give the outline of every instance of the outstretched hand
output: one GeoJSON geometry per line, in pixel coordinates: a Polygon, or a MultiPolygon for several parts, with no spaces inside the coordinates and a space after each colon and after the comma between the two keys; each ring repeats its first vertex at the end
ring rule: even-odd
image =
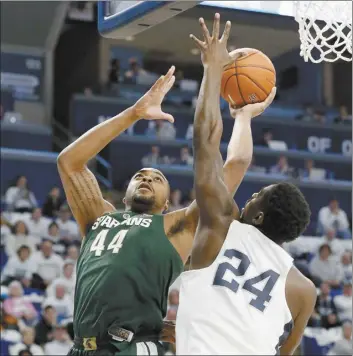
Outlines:
{"type": "Polygon", "coordinates": [[[167,113],[163,112],[161,106],[163,100],[165,96],[169,91],[172,87],[175,81],[175,76],[173,75],[175,70],[173,65],[169,70],[166,75],[160,77],[154,84],[148,92],[136,102],[133,108],[137,117],[142,118],[148,120],[166,120],[172,123],[175,121],[172,115],[167,113]]]}
{"type": "Polygon", "coordinates": [[[191,33],[190,38],[195,42],[196,46],[200,49],[201,53],[201,57],[203,65],[216,65],[223,69],[229,63],[237,58],[237,54],[232,56],[228,53],[227,47],[227,43],[229,38],[231,26],[231,22],[227,21],[223,34],[221,38],[219,38],[220,34],[220,15],[216,12],[213,25],[212,36],[209,32],[203,18],[199,18],[199,22],[202,29],[204,41],[202,41],[193,35],[191,33]]]}
{"type": "Polygon", "coordinates": [[[273,101],[275,97],[277,88],[275,87],[274,87],[269,95],[266,99],[266,100],[260,103],[250,104],[238,109],[233,105],[231,104],[229,105],[230,109],[230,113],[233,118],[235,118],[242,114],[244,114],[253,118],[260,115],[265,111],[268,106],[270,106],[273,101]]]}

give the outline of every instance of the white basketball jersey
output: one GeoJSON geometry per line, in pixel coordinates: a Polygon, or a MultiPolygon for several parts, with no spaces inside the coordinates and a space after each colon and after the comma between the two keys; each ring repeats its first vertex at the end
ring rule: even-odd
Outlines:
{"type": "Polygon", "coordinates": [[[254,227],[234,221],[230,226],[226,239],[218,256],[212,265],[207,268],[185,272],[181,275],[180,300],[176,324],[176,347],[178,355],[273,355],[277,354],[281,345],[287,337],[292,327],[292,317],[286,301],[285,288],[287,275],[292,266],[293,259],[278,245],[269,239],[254,227]]]}

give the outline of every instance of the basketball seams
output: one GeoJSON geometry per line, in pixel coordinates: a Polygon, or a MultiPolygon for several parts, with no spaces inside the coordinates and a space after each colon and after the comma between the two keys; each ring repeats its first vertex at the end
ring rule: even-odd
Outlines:
{"type": "MultiPolygon", "coordinates": [[[[270,59],[260,51],[256,51],[234,61],[229,68],[224,69],[224,76],[222,82],[222,88],[221,92],[223,97],[226,101],[231,102],[230,98],[234,100],[239,105],[244,106],[249,104],[247,95],[250,95],[250,87],[251,89],[251,93],[257,94],[260,98],[267,97],[276,80],[276,71],[270,59]],[[241,76],[246,77],[242,80],[241,76]],[[235,77],[232,82],[232,77],[235,77]],[[233,95],[236,99],[232,98],[233,95]],[[244,60],[249,58],[249,60],[244,60]]],[[[252,100],[249,96],[249,100],[252,101],[252,100]]]]}
{"type": "Polygon", "coordinates": [[[252,78],[245,74],[238,74],[239,76],[243,76],[247,78],[252,82],[264,93],[268,96],[269,95],[264,88],[252,79],[252,78]]]}
{"type": "Polygon", "coordinates": [[[243,106],[245,106],[247,104],[245,100],[242,92],[240,86],[238,78],[237,68],[235,68],[235,72],[234,76],[236,77],[236,81],[239,92],[240,95],[243,102],[243,106]]]}
{"type": "Polygon", "coordinates": [[[249,54],[245,56],[239,58],[235,61],[240,61],[248,58],[254,55],[260,53],[257,51],[254,52],[249,54]]]}
{"type": "Polygon", "coordinates": [[[276,75],[276,71],[263,66],[257,65],[240,65],[238,66],[231,67],[226,69],[228,70],[230,69],[243,68],[259,68],[269,71],[275,75],[276,75]]]}

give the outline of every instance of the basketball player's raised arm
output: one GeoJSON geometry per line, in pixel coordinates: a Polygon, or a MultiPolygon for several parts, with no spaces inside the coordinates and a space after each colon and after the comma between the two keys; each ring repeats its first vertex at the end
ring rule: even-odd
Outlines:
{"type": "Polygon", "coordinates": [[[108,144],[133,124],[140,119],[158,119],[167,120],[173,122],[174,120],[170,114],[164,113],[161,109],[161,104],[166,94],[170,89],[175,81],[174,72],[175,68],[171,67],[167,74],[159,78],[149,91],[131,107],[118,115],[94,127],[71,144],[61,152],[58,158],[58,170],[61,178],[68,202],[80,229],[81,235],[85,235],[87,226],[93,223],[98,217],[107,212],[113,211],[114,207],[109,203],[104,200],[97,181],[92,172],[88,169],[87,164],[89,160],[93,158],[108,144]]]}
{"type": "Polygon", "coordinates": [[[224,67],[232,61],[226,47],[231,25],[228,21],[221,39],[219,39],[220,16],[216,13],[214,22],[212,36],[209,33],[203,19],[199,19],[203,31],[204,42],[192,37],[201,51],[202,60],[204,67],[204,73],[196,107],[194,121],[194,133],[193,142],[195,159],[194,164],[194,184],[197,204],[199,208],[199,224],[196,232],[191,261],[193,268],[201,268],[212,263],[224,240],[233,217],[234,201],[224,181],[223,168],[223,161],[220,151],[220,144],[223,127],[221,116],[219,95],[220,97],[221,78],[224,67]]]}
{"type": "Polygon", "coordinates": [[[227,151],[227,158],[224,167],[224,181],[232,196],[235,194],[240,185],[251,162],[253,155],[253,142],[251,126],[251,120],[262,113],[272,102],[276,93],[276,88],[274,88],[266,100],[262,103],[246,105],[244,108],[238,109],[230,105],[230,111],[231,115],[235,120],[231,137],[227,151]]]}

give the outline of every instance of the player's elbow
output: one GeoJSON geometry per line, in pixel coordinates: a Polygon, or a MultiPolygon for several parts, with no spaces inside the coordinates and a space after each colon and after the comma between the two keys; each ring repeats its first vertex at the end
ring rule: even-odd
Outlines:
{"type": "Polygon", "coordinates": [[[57,158],[57,167],[61,169],[63,171],[70,171],[74,169],[75,165],[75,163],[73,159],[72,160],[72,155],[66,150],[68,149],[63,149],[65,150],[61,151],[57,158]]]}
{"type": "Polygon", "coordinates": [[[82,161],[77,153],[68,146],[63,150],[60,152],[57,158],[57,166],[62,170],[67,172],[80,170],[85,167],[85,162],[82,161]]]}
{"type": "Polygon", "coordinates": [[[247,157],[243,156],[245,157],[227,157],[227,159],[225,165],[225,169],[229,170],[230,171],[240,171],[238,170],[244,171],[242,170],[246,171],[249,167],[251,163],[251,157],[247,157]]]}

